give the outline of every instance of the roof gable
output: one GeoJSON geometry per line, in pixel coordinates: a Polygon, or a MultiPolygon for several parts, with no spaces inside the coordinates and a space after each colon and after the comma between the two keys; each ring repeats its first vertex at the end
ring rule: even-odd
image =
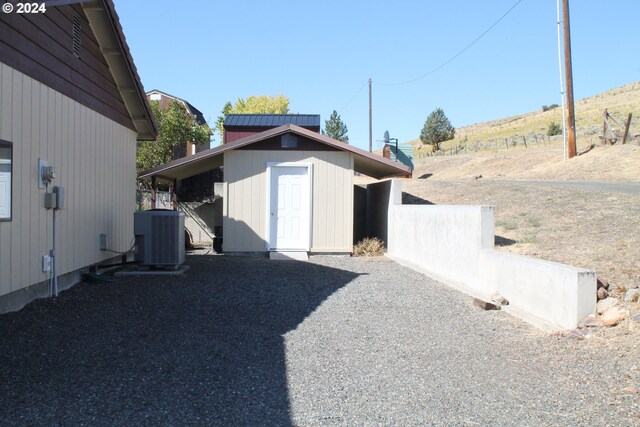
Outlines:
{"type": "Polygon", "coordinates": [[[240,149],[245,149],[250,146],[288,133],[301,136],[334,149],[354,153],[354,170],[377,179],[394,176],[410,174],[412,169],[401,163],[392,161],[376,154],[370,153],[361,149],[295,125],[287,124],[222,145],[187,157],[172,161],[143,172],[139,176],[139,178],[148,178],[155,176],[170,179],[183,179],[206,171],[222,165],[222,154],[228,151],[240,149]]]}
{"type": "Polygon", "coordinates": [[[0,15],[0,62],[118,123],[137,132],[141,139],[155,137],[155,129],[150,111],[145,112],[143,91],[131,59],[112,4],[109,0],[79,1],[57,0],[53,2],[47,1],[47,13],[23,14],[13,13],[0,15]],[[119,62],[127,66],[118,66],[119,62]]]}

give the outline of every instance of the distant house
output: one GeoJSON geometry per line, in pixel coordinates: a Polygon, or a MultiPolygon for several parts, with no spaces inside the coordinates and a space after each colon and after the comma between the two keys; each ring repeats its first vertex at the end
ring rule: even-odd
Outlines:
{"type": "MultiPolygon", "coordinates": [[[[195,118],[197,124],[202,125],[206,125],[207,123],[201,111],[194,107],[192,104],[185,100],[155,89],[146,93],[147,99],[150,101],[157,101],[160,109],[163,110],[167,108],[172,100],[181,104],[189,114],[195,118]]],[[[194,144],[187,140],[184,145],[176,148],[174,151],[174,159],[175,159],[200,152],[210,148],[208,144],[194,144]]]]}
{"type": "Polygon", "coordinates": [[[133,215],[136,186],[136,140],[155,140],[156,127],[112,0],[56,1],[44,13],[32,14],[0,13],[0,312],[17,309],[34,298],[48,295],[54,268],[59,288],[63,289],[80,281],[80,270],[113,258],[117,253],[129,250],[133,237],[133,215]],[[47,258],[53,249],[54,229],[56,234],[54,265],[50,265],[47,258]],[[53,186],[64,189],[57,198],[52,196],[53,186]],[[45,163],[54,168],[54,176],[45,169],[45,163]],[[48,209],[55,204],[60,210],[48,209]]]}
{"type": "Polygon", "coordinates": [[[354,241],[354,171],[376,178],[381,178],[409,174],[409,167],[319,134],[319,117],[302,115],[318,125],[318,130],[311,130],[289,123],[274,127],[279,118],[265,118],[265,130],[260,131],[255,124],[260,118],[253,117],[246,121],[247,129],[243,130],[241,125],[227,117],[228,124],[236,127],[227,129],[227,142],[221,146],[153,168],[140,174],[140,178],[182,179],[212,168],[223,168],[224,172],[221,194],[223,198],[221,206],[222,230],[224,234],[223,251],[228,254],[268,253],[281,252],[305,254],[310,253],[351,253],[354,241]],[[238,139],[232,138],[244,132],[248,135],[238,139]],[[230,131],[236,132],[232,137],[230,131]]]}

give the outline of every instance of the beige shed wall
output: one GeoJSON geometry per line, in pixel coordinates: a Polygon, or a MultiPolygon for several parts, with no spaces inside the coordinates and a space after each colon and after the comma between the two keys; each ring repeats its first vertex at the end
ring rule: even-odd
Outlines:
{"type": "Polygon", "coordinates": [[[312,220],[311,252],[352,252],[353,241],[353,154],[340,151],[276,151],[236,150],[224,153],[224,174],[227,187],[223,225],[223,247],[225,252],[245,252],[266,251],[266,241],[267,185],[266,168],[268,162],[300,162],[313,164],[312,177],[312,220]]]}
{"type": "Polygon", "coordinates": [[[135,167],[136,133],[116,123],[6,65],[0,63],[0,138],[13,142],[13,163],[12,222],[0,222],[0,296],[46,280],[49,276],[42,272],[42,256],[48,253],[52,245],[52,211],[44,209],[44,190],[38,189],[37,170],[38,158],[46,159],[57,170],[54,184],[65,188],[65,208],[57,213],[57,272],[61,275],[112,257],[115,254],[99,251],[99,234],[107,233],[110,250],[127,251],[133,237],[133,212],[135,208],[135,167]]]}

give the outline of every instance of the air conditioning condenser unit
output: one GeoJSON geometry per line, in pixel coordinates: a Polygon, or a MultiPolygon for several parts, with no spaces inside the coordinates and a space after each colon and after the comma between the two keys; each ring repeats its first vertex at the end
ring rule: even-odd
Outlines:
{"type": "Polygon", "coordinates": [[[185,262],[185,244],[184,213],[179,211],[156,209],[155,210],[139,211],[134,213],[134,230],[136,247],[135,260],[145,266],[170,267],[177,267],[185,262]]]}

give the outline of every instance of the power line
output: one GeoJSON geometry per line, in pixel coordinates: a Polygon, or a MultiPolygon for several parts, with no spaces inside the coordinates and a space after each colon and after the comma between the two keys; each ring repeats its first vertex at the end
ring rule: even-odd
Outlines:
{"type": "Polygon", "coordinates": [[[433,69],[426,73],[410,80],[405,81],[396,83],[385,83],[375,82],[376,84],[386,86],[398,86],[407,84],[412,83],[423,78],[428,76],[434,73],[447,65],[453,61],[465,52],[475,44],[494,28],[497,24],[501,22],[508,14],[520,4],[523,0],[519,0],[512,6],[496,21],[486,30],[461,50],[449,59],[433,69]]]}
{"type": "Polygon", "coordinates": [[[356,98],[362,90],[368,83],[368,81],[364,83],[363,83],[361,87],[359,88],[355,94],[346,105],[339,110],[338,113],[342,113],[356,98]]]}

